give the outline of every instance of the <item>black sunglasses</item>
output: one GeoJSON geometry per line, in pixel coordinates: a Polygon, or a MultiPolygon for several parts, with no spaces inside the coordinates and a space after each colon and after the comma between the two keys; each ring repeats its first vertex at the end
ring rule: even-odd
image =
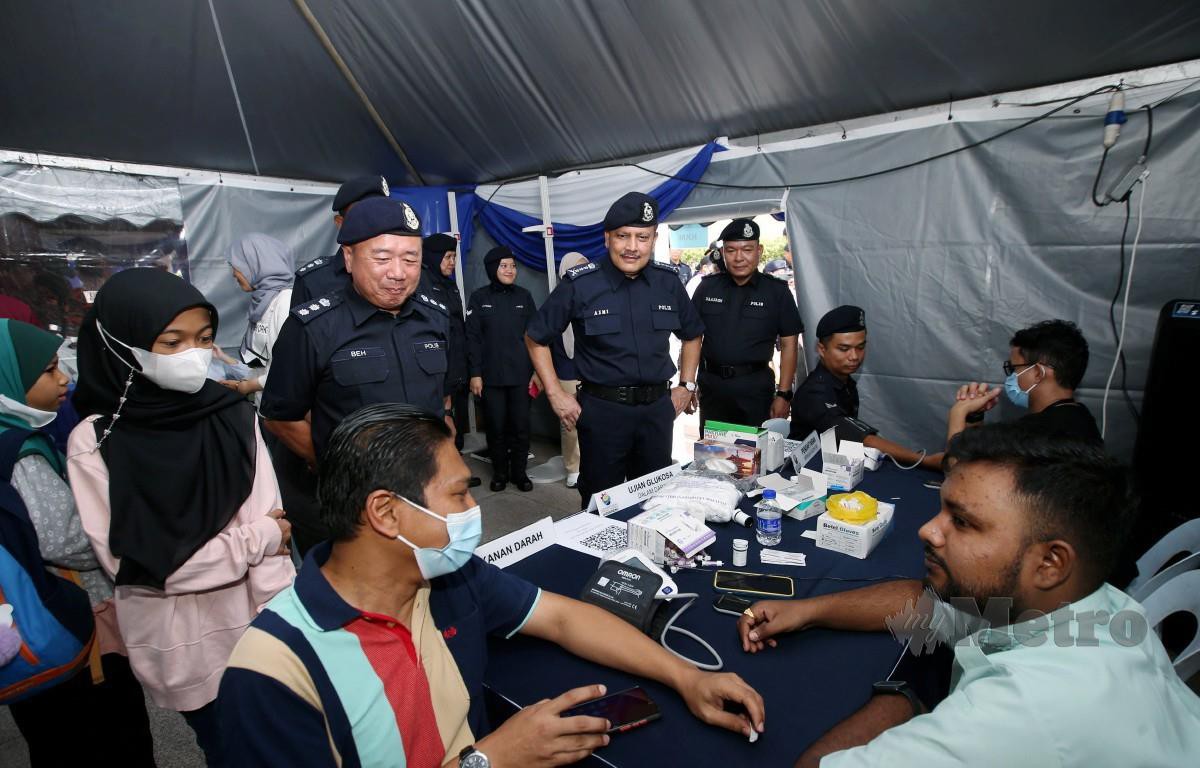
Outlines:
{"type": "MultiPolygon", "coordinates": [[[[1010,361],[1005,360],[1002,365],[1005,376],[1009,376],[1016,372],[1016,369],[1010,361]]],[[[1036,365],[1036,363],[1021,363],[1020,366],[1025,369],[1032,365],[1036,365]]]]}

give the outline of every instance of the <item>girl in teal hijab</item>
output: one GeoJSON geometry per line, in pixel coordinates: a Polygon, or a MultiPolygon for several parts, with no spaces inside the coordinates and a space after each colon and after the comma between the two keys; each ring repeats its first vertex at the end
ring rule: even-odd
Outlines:
{"type": "Polygon", "coordinates": [[[111,603],[113,585],[101,569],[85,533],[65,477],[65,460],[42,428],[53,421],[66,396],[69,380],[58,368],[58,350],[63,340],[54,334],[17,320],[0,319],[0,432],[14,429],[34,431],[24,442],[10,481],[24,503],[37,534],[40,553],[48,565],[74,572],[75,580],[87,591],[97,622],[97,644],[100,654],[90,672],[86,669],[62,684],[8,707],[28,746],[33,767],[77,764],[78,749],[101,744],[115,766],[154,766],[153,744],[141,689],[119,649],[111,603]],[[74,718],[66,739],[59,727],[65,712],[74,718]]]}
{"type": "MultiPolygon", "coordinates": [[[[21,321],[0,319],[0,433],[12,428],[39,430],[54,420],[59,407],[65,399],[69,380],[58,368],[58,350],[63,340],[59,336],[21,321]]],[[[65,462],[49,437],[36,430],[22,447],[19,458],[39,453],[61,477],[65,474],[65,462]]]]}

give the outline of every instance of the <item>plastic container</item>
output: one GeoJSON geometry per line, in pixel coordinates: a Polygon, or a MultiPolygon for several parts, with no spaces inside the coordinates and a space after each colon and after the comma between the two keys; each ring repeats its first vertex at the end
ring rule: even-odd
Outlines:
{"type": "Polygon", "coordinates": [[[732,545],[732,565],[735,567],[745,567],[747,563],[748,539],[734,539],[732,545]]]}

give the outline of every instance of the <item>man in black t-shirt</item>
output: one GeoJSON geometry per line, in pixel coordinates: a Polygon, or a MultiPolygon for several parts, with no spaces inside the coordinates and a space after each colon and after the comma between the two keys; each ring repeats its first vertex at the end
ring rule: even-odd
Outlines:
{"type": "Polygon", "coordinates": [[[1075,324],[1064,320],[1047,320],[1015,333],[1010,342],[1009,357],[1002,363],[1006,378],[1004,385],[991,388],[985,383],[974,382],[961,386],[948,417],[948,439],[969,426],[982,422],[984,414],[995,406],[1002,391],[1016,405],[1030,409],[1020,420],[1044,432],[1102,445],[1103,441],[1094,418],[1087,407],[1075,400],[1074,391],[1079,386],[1087,366],[1089,355],[1087,342],[1075,324]]]}

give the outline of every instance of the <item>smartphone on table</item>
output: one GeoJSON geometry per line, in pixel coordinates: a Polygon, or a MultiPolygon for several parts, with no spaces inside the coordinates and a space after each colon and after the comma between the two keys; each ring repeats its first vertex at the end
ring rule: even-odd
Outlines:
{"type": "Polygon", "coordinates": [[[714,575],[714,587],[717,591],[734,592],[757,595],[768,597],[792,597],[794,593],[794,583],[791,577],[726,570],[717,570],[714,575]]]}
{"type": "Polygon", "coordinates": [[[561,717],[584,716],[600,717],[609,721],[610,725],[607,733],[625,732],[641,726],[660,718],[662,713],[643,688],[637,686],[588,701],[565,710],[561,717]]]}
{"type": "Polygon", "coordinates": [[[733,594],[721,594],[713,602],[713,607],[716,611],[735,616],[740,616],[754,603],[750,600],[733,594]]]}

